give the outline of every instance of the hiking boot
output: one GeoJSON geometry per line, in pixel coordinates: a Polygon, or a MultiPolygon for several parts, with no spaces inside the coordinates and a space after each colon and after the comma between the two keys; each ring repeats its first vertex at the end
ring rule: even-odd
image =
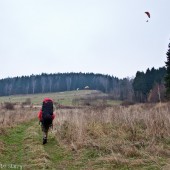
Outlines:
{"type": "Polygon", "coordinates": [[[43,138],[43,144],[46,144],[47,142],[47,138],[43,138]]]}

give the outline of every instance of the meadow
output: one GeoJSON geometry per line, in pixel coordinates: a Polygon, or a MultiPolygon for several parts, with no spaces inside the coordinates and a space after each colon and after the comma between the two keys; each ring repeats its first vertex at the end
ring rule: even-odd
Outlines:
{"type": "MultiPolygon", "coordinates": [[[[21,165],[23,169],[86,169],[91,170],[96,169],[139,170],[159,170],[161,169],[166,170],[170,169],[170,103],[144,104],[138,104],[127,106],[123,106],[118,103],[113,105],[107,105],[105,101],[101,104],[86,105],[82,107],[64,108],[56,108],[55,112],[56,116],[53,127],[50,131],[48,144],[44,146],[42,144],[42,137],[40,125],[38,124],[37,115],[39,108],[35,107],[44,97],[39,95],[32,96],[37,99],[34,104],[29,107],[19,107],[16,105],[13,110],[5,109],[1,103],[0,124],[0,133],[1,137],[0,142],[1,146],[0,153],[0,163],[4,165],[10,164],[21,165]]],[[[73,101],[74,93],[70,92],[71,96],[70,97],[73,101]]],[[[69,96],[69,94],[60,93],[63,95],[69,96]]],[[[88,90],[88,97],[91,93],[88,90]]],[[[63,99],[64,102],[64,96],[59,96],[63,99]]],[[[32,97],[30,101],[34,101],[32,97]]],[[[82,94],[81,99],[84,94],[82,94]]]]}
{"type": "Polygon", "coordinates": [[[43,99],[47,97],[48,97],[52,99],[56,102],[63,105],[72,105],[72,100],[78,98],[87,97],[93,95],[91,96],[101,97],[106,96],[108,95],[101,92],[94,90],[78,90],[80,91],[75,91],[59,92],[53,93],[35,94],[19,95],[5,96],[1,96],[0,99],[0,103],[8,102],[20,104],[24,102],[29,99],[33,105],[39,105],[41,104],[43,99]]]}
{"type": "Polygon", "coordinates": [[[56,119],[56,135],[58,140],[63,144],[64,143],[69,148],[79,154],[83,158],[88,160],[88,167],[92,167],[110,169],[161,169],[169,161],[168,159],[170,155],[170,104],[141,104],[127,107],[119,106],[115,106],[107,108],[90,108],[71,110],[60,110],[58,113],[58,119],[56,119]]]}

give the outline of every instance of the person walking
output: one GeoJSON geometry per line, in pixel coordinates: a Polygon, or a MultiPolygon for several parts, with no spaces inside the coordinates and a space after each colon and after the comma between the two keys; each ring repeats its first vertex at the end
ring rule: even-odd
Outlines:
{"type": "Polygon", "coordinates": [[[41,126],[43,134],[43,144],[46,144],[47,142],[47,140],[49,128],[53,126],[53,121],[55,117],[55,114],[53,112],[53,100],[49,98],[46,98],[43,100],[42,107],[38,113],[38,118],[41,124],[41,126]]]}

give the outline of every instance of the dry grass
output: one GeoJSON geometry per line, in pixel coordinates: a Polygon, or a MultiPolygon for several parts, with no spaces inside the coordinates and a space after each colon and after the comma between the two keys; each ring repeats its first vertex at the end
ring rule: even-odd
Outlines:
{"type": "Polygon", "coordinates": [[[99,157],[97,161],[115,162],[113,163],[117,162],[131,166],[138,166],[142,164],[144,165],[151,162],[155,164],[159,168],[161,167],[160,162],[160,158],[166,160],[170,155],[170,106],[169,102],[164,104],[145,104],[129,106],[129,107],[118,106],[106,108],[92,108],[69,110],[58,110],[57,117],[55,121],[56,133],[57,138],[68,147],[77,152],[84,148],[92,148],[99,151],[99,157]]]}
{"type": "Polygon", "coordinates": [[[24,150],[26,154],[25,153],[25,158],[27,163],[28,164],[24,165],[24,168],[29,170],[30,169],[43,169],[51,166],[52,163],[51,162],[49,156],[45,151],[43,145],[40,143],[39,138],[39,133],[37,132],[37,128],[36,123],[35,125],[28,128],[26,132],[26,134],[24,140],[24,150]]]}
{"type": "Polygon", "coordinates": [[[2,107],[0,109],[0,134],[4,134],[5,133],[5,129],[8,129],[8,127],[13,127],[18,124],[21,123],[29,121],[33,119],[38,116],[37,115],[38,109],[36,108],[15,108],[12,110],[4,109],[6,108],[2,107]]]}
{"type": "MultiPolygon", "coordinates": [[[[104,168],[109,169],[109,165],[117,168],[122,167],[127,167],[130,169],[137,167],[136,169],[140,169],[140,167],[145,166],[152,165],[151,169],[161,169],[165,163],[169,168],[168,156],[170,157],[170,103],[165,103],[163,104],[148,104],[134,105],[126,107],[122,106],[106,107],[91,107],[68,109],[61,109],[57,110],[57,116],[54,122],[54,129],[53,133],[55,134],[58,141],[64,145],[66,149],[72,150],[75,154],[74,160],[77,164],[83,160],[87,160],[86,165],[88,167],[95,167],[99,168],[105,165],[104,168]]],[[[12,127],[20,123],[28,121],[37,117],[38,108],[16,108],[13,110],[8,110],[1,108],[0,115],[0,135],[5,133],[5,129],[9,129],[6,127],[12,127]]],[[[42,156],[43,157],[30,157],[31,165],[40,166],[44,167],[45,164],[51,167],[51,162],[48,154],[46,154],[40,143],[37,143],[38,139],[38,134],[33,127],[30,127],[27,132],[24,142],[25,150],[28,154],[28,159],[32,154],[33,151],[37,156],[40,151],[42,156]]],[[[4,149],[4,145],[2,141],[2,147],[0,151],[2,153],[4,149]]]]}

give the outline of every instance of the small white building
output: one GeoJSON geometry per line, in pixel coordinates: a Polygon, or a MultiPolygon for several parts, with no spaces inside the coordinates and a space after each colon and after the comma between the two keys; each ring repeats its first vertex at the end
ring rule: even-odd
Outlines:
{"type": "Polygon", "coordinates": [[[85,89],[89,89],[89,86],[85,86],[85,89]]]}

